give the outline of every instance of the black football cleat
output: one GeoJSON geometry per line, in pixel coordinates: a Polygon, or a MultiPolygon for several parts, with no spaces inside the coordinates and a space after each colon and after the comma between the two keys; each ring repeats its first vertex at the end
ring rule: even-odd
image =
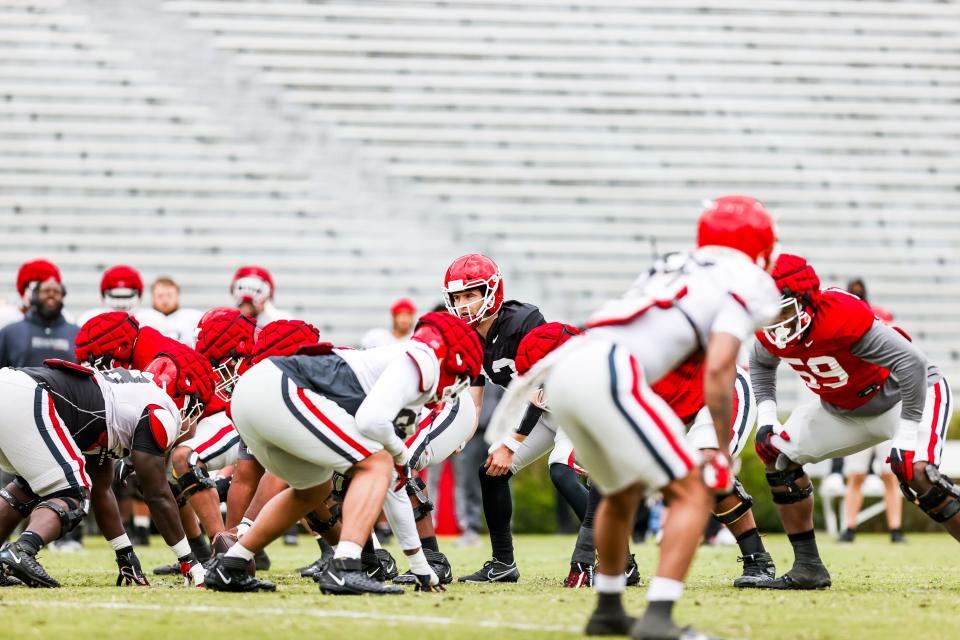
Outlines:
{"type": "Polygon", "coordinates": [[[519,581],[520,574],[515,562],[507,564],[494,558],[484,563],[482,568],[472,574],[459,577],[457,582],[466,583],[480,583],[503,582],[515,583],[519,581]]]}
{"type": "Polygon", "coordinates": [[[760,552],[743,556],[738,558],[738,562],[742,562],[743,566],[742,575],[738,577],[734,580],[733,585],[738,588],[753,588],[758,586],[758,583],[769,581],[776,578],[776,567],[769,553],[765,552],[760,552]]]}
{"type": "Polygon", "coordinates": [[[385,584],[370,577],[364,569],[360,559],[340,558],[335,558],[326,565],[323,571],[315,575],[314,579],[319,585],[320,591],[325,594],[346,595],[374,594],[379,595],[398,595],[404,592],[403,588],[398,586],[385,584]]]}
{"type": "Polygon", "coordinates": [[[563,588],[589,588],[593,586],[594,578],[594,568],[593,564],[575,562],[571,562],[569,574],[563,583],[563,588]]]}
{"type": "Polygon", "coordinates": [[[361,562],[364,570],[369,578],[383,582],[391,580],[397,576],[399,572],[395,561],[391,554],[385,549],[376,549],[373,553],[367,552],[361,552],[361,562]]]}
{"type": "MultiPolygon", "coordinates": [[[[430,549],[423,549],[427,561],[440,580],[440,586],[450,584],[453,580],[452,569],[447,558],[442,552],[434,551],[430,549]]],[[[411,585],[416,585],[418,581],[417,576],[410,569],[404,573],[397,576],[392,579],[394,584],[411,585]]]]}
{"type": "Polygon", "coordinates": [[[5,544],[0,549],[0,566],[6,576],[12,576],[31,588],[54,588],[62,586],[57,580],[50,576],[34,556],[26,551],[19,542],[5,544]]]}
{"type": "Polygon", "coordinates": [[[640,584],[640,567],[637,566],[637,558],[631,553],[627,558],[627,568],[623,571],[623,575],[627,577],[627,587],[634,587],[640,584]]]}
{"type": "Polygon", "coordinates": [[[206,565],[206,575],[204,583],[205,588],[213,591],[240,592],[276,591],[276,584],[260,580],[248,574],[247,568],[248,562],[238,558],[228,558],[220,553],[206,565]]]}
{"type": "Polygon", "coordinates": [[[854,543],[856,534],[854,529],[847,528],[838,536],[838,542],[845,543],[854,543]]]}
{"type": "Polygon", "coordinates": [[[832,585],[829,573],[823,563],[795,563],[791,570],[779,578],[760,582],[754,585],[758,588],[782,590],[808,590],[828,588],[832,585]]]}
{"type": "Polygon", "coordinates": [[[323,570],[326,564],[329,560],[321,557],[309,565],[302,567],[298,570],[301,576],[306,577],[313,577],[323,570]]]}
{"type": "Polygon", "coordinates": [[[257,571],[266,571],[270,569],[271,565],[271,561],[265,550],[255,553],[254,559],[255,567],[257,571]]]}
{"type": "Polygon", "coordinates": [[[179,563],[175,563],[167,565],[162,565],[155,567],[152,571],[154,575],[180,575],[180,567],[179,563]]]}
{"type": "Polygon", "coordinates": [[[616,612],[601,612],[598,608],[592,614],[587,623],[585,630],[585,635],[590,636],[626,636],[630,634],[633,627],[638,620],[622,611],[616,612]]]}
{"type": "Polygon", "coordinates": [[[5,575],[0,571],[0,588],[5,587],[21,586],[23,583],[19,580],[13,577],[5,575]]]}

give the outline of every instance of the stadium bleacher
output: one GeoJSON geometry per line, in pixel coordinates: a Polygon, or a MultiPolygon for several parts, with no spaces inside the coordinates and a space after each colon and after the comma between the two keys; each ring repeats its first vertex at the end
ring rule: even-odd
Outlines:
{"type": "Polygon", "coordinates": [[[177,21],[178,28],[228,60],[310,125],[323,126],[329,143],[353,150],[359,170],[377,175],[385,186],[378,198],[413,196],[430,205],[428,212],[364,211],[344,205],[332,183],[328,199],[318,198],[314,184],[259,148],[206,105],[191,101],[169,75],[158,81],[153,70],[114,29],[108,36],[84,12],[97,2],[8,2],[0,12],[0,226],[10,241],[0,254],[0,268],[10,274],[20,260],[46,251],[74,276],[71,305],[96,301],[88,293],[103,266],[125,259],[151,273],[169,270],[186,281],[190,303],[199,306],[224,302],[229,267],[254,258],[277,270],[279,304],[315,319],[336,339],[350,341],[382,321],[384,300],[403,292],[426,304],[436,297],[437,265],[463,248],[488,250],[499,260],[518,290],[538,301],[551,315],[579,321],[601,300],[622,290],[655,253],[689,246],[702,199],[740,191],[761,198],[777,216],[784,248],[810,256],[829,285],[864,276],[874,301],[891,310],[938,364],[960,373],[955,316],[960,307],[960,219],[957,215],[960,70],[960,6],[942,2],[816,1],[761,0],[748,6],[728,0],[454,0],[283,1],[197,0],[129,0],[177,21]],[[397,224],[434,239],[426,257],[395,239],[397,224]],[[163,234],[168,246],[152,247],[149,239],[163,234]],[[174,254],[177,268],[163,268],[174,254]]]}

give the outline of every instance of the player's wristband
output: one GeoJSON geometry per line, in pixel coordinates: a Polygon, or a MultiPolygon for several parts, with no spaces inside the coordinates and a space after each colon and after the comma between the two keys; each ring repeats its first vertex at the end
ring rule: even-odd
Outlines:
{"type": "Polygon", "coordinates": [[[532,404],[528,404],[527,408],[517,430],[517,433],[523,436],[528,436],[539,421],[544,412],[544,410],[532,404]]]}
{"type": "Polygon", "coordinates": [[[516,453],[522,443],[514,438],[513,436],[509,436],[503,439],[502,445],[509,449],[512,453],[516,453]]]}
{"type": "Polygon", "coordinates": [[[772,400],[764,400],[758,404],[757,409],[758,426],[771,425],[779,424],[779,420],[776,402],[772,400]]]}
{"type": "Polygon", "coordinates": [[[125,533],[117,537],[108,541],[112,548],[115,552],[133,546],[127,534],[125,533]]]}
{"type": "Polygon", "coordinates": [[[170,546],[171,550],[178,559],[185,557],[192,552],[189,542],[186,536],[174,545],[170,546]]]}

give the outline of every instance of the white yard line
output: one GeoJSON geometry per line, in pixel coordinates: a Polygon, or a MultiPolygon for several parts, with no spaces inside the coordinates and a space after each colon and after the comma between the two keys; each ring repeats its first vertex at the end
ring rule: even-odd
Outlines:
{"type": "Polygon", "coordinates": [[[583,631],[578,627],[484,620],[479,621],[457,618],[415,615],[401,615],[370,612],[346,611],[330,611],[301,608],[269,607],[224,607],[205,605],[141,604],[134,603],[102,602],[39,601],[32,600],[12,601],[0,602],[0,608],[15,608],[19,606],[33,606],[41,608],[67,608],[148,611],[157,611],[167,613],[211,613],[233,615],[299,615],[323,619],[343,619],[366,620],[421,625],[431,625],[450,626],[459,625],[518,631],[537,631],[579,634],[583,631]]]}

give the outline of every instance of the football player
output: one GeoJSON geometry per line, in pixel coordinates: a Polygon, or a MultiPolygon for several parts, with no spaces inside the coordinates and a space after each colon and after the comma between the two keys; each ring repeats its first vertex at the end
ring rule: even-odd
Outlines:
{"type": "Polygon", "coordinates": [[[265,268],[255,265],[241,266],[235,273],[230,286],[230,292],[239,310],[244,314],[256,320],[258,326],[262,327],[275,320],[286,318],[288,314],[277,310],[273,305],[275,288],[272,276],[265,268]]]}
{"type": "MultiPolygon", "coordinates": [[[[224,555],[218,555],[210,566],[209,589],[242,591],[273,590],[275,586],[248,576],[245,567],[254,554],[327,499],[329,481],[335,470],[351,477],[342,505],[342,522],[335,556],[316,579],[324,593],[402,594],[403,588],[374,581],[362,570],[361,551],[381,510],[397,464],[401,470],[409,463],[410,452],[395,430],[395,424],[412,424],[419,409],[457,395],[480,372],[482,353],[477,333],[457,318],[445,313],[428,313],[419,321],[410,342],[363,351],[337,349],[328,344],[313,347],[311,354],[269,358],[242,374],[231,401],[231,415],[247,446],[265,468],[291,485],[265,506],[243,538],[224,555]]],[[[432,574],[423,552],[409,558],[416,573],[432,574]]]]}
{"type": "MultiPolygon", "coordinates": [[[[479,471],[484,513],[490,537],[492,556],[479,570],[459,578],[460,582],[476,583],[491,582],[516,582],[520,575],[514,556],[511,526],[513,508],[509,480],[520,470],[550,451],[549,464],[551,480],[582,521],[586,509],[587,491],[570,462],[573,447],[568,437],[551,423],[540,407],[528,405],[520,429],[492,446],[489,455],[479,471]]],[[[484,344],[483,377],[478,377],[471,388],[474,407],[482,407],[484,385],[487,381],[505,388],[516,375],[515,359],[519,343],[527,333],[546,322],[536,306],[512,300],[504,300],[503,278],[497,263],[482,254],[469,254],[454,260],[445,274],[443,287],[444,301],[449,311],[476,329],[484,344]]]]}
{"type": "Polygon", "coordinates": [[[110,311],[123,311],[133,314],[141,301],[143,290],[143,284],[140,274],[132,267],[125,265],[116,265],[105,270],[102,276],[100,284],[100,292],[103,306],[89,310],[79,318],[78,324],[82,325],[95,316],[110,311]]]}
{"type": "Polygon", "coordinates": [[[795,554],[794,566],[782,577],[756,585],[775,589],[809,589],[829,587],[831,578],[818,553],[813,524],[813,486],[802,465],[853,453],[892,438],[890,463],[905,495],[956,538],[960,540],[960,489],[938,470],[943,442],[952,413],[951,392],[945,379],[903,332],[877,319],[868,305],[855,296],[837,288],[820,289],[820,280],[812,266],[798,255],[780,255],[773,275],[782,300],[778,321],[760,330],[750,360],[750,373],[758,404],[757,452],[766,465],[768,483],[795,554]],[[784,424],[779,424],[776,399],[776,371],[780,361],[787,363],[819,398],[796,408],[784,424]]]}
{"type": "Polygon", "coordinates": [[[124,529],[111,488],[114,477],[112,459],[130,456],[158,529],[176,557],[185,579],[198,586],[203,585],[204,569],[191,550],[181,525],[177,507],[166,480],[164,457],[183,428],[191,426],[213,392],[203,359],[163,354],[142,372],[120,368],[103,372],[60,360],[48,360],[43,367],[0,369],[0,391],[5,409],[0,419],[0,466],[17,477],[0,492],[0,539],[5,539],[25,517],[31,520],[19,539],[0,548],[0,567],[6,575],[14,577],[31,587],[57,587],[61,584],[46,572],[35,556],[43,546],[73,530],[88,512],[91,501],[98,524],[114,549],[120,573],[116,584],[148,584],[124,529]]]}
{"type": "Polygon", "coordinates": [[[729,446],[737,352],[742,342],[777,313],[777,292],[766,269],[772,268],[775,239],[772,220],[759,201],[743,196],[728,196],[715,200],[700,217],[696,252],[664,256],[623,298],[605,304],[589,318],[585,335],[574,337],[541,361],[508,390],[487,432],[491,440],[510,427],[509,417],[541,384],[551,411],[575,444],[577,457],[604,498],[596,510],[595,537],[599,560],[594,584],[600,599],[585,629],[588,635],[630,634],[635,638],[678,638],[693,635],[672,622],[672,608],[683,592],[683,582],[715,500],[709,492],[731,490],[729,446]],[[645,493],[660,490],[672,509],[665,526],[659,564],[649,585],[647,610],[638,622],[626,614],[620,598],[626,583],[624,554],[634,523],[636,508],[645,493]],[[719,449],[699,452],[685,441],[683,423],[649,386],[700,351],[704,353],[704,398],[712,416],[719,449]]]}

